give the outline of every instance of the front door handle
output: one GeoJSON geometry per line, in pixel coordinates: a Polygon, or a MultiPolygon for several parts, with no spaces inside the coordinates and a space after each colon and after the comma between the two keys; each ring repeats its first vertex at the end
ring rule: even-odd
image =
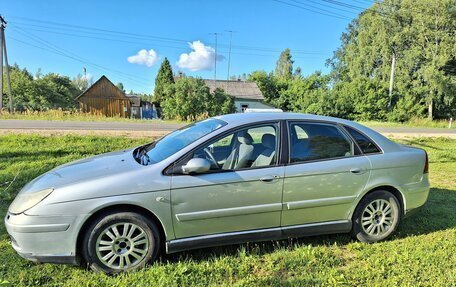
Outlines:
{"type": "Polygon", "coordinates": [[[260,178],[261,181],[269,183],[274,181],[280,178],[280,176],[276,175],[266,175],[268,176],[264,176],[260,178]]]}

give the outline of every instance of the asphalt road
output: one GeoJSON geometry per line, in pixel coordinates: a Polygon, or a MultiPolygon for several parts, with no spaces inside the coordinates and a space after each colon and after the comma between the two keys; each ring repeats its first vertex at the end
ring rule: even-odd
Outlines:
{"type": "Polygon", "coordinates": [[[151,121],[150,123],[118,122],[100,122],[78,121],[60,121],[38,120],[0,120],[0,129],[13,130],[96,130],[123,131],[172,131],[184,125],[182,124],[175,124],[163,123],[159,121],[151,121]]]}
{"type": "MultiPolygon", "coordinates": [[[[57,131],[62,130],[69,131],[73,130],[98,131],[103,131],[154,132],[169,132],[183,126],[183,124],[179,124],[163,123],[158,121],[154,121],[142,123],[126,122],[99,122],[77,121],[59,121],[37,120],[0,120],[0,130],[11,130],[34,131],[57,131]]],[[[397,134],[421,136],[423,135],[432,136],[447,136],[456,137],[456,129],[434,128],[391,127],[374,127],[373,129],[383,134],[397,134]]]]}

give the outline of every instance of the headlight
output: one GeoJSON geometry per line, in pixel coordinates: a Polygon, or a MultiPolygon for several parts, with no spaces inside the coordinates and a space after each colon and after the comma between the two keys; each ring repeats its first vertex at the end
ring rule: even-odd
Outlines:
{"type": "Polygon", "coordinates": [[[18,214],[23,212],[31,208],[40,202],[50,194],[54,190],[53,188],[49,188],[49,189],[42,190],[37,192],[20,192],[16,197],[12,203],[9,208],[9,212],[14,214],[18,214]]]}

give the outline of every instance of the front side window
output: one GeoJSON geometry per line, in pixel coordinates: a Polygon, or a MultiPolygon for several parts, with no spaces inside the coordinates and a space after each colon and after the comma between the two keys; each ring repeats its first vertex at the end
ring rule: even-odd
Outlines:
{"type": "Polygon", "coordinates": [[[211,118],[188,125],[175,131],[155,142],[149,145],[144,146],[137,150],[135,157],[140,163],[145,165],[157,163],[167,158],[188,145],[208,134],[226,125],[226,122],[216,119],[211,118]]]}
{"type": "Polygon", "coordinates": [[[267,125],[256,126],[238,130],[220,138],[198,149],[186,160],[179,165],[185,165],[191,158],[203,158],[208,160],[211,164],[210,171],[238,170],[242,169],[253,168],[276,165],[278,158],[278,124],[265,124],[267,125]]]}
{"type": "Polygon", "coordinates": [[[330,124],[297,122],[297,123],[289,123],[290,139],[290,162],[302,162],[335,158],[349,157],[354,155],[354,147],[351,141],[335,126],[330,124]]]}
{"type": "Polygon", "coordinates": [[[344,126],[344,127],[356,141],[364,154],[366,154],[379,153],[380,151],[374,143],[368,137],[354,129],[348,126],[344,126]]]}

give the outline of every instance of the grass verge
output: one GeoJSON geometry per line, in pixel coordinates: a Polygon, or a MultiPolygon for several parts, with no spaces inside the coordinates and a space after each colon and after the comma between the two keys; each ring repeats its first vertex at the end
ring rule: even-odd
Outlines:
{"type": "MultiPolygon", "coordinates": [[[[365,244],[352,241],[347,235],[336,235],[222,247],[186,252],[165,256],[155,263],[140,271],[118,276],[110,276],[91,272],[79,267],[47,264],[35,264],[22,259],[12,249],[2,221],[0,225],[0,286],[456,286],[456,140],[440,138],[416,138],[402,142],[426,149],[429,153],[432,188],[428,202],[420,212],[402,222],[395,236],[390,241],[373,244],[365,244]]],[[[6,206],[23,185],[38,175],[60,164],[83,157],[136,145],[147,142],[146,138],[132,139],[123,137],[67,136],[46,137],[35,135],[0,135],[0,181],[3,199],[0,210],[0,218],[6,214],[6,206]],[[4,183],[12,181],[16,177],[11,185],[4,183]]]]}
{"type": "Polygon", "coordinates": [[[48,110],[50,111],[34,111],[16,112],[12,114],[6,111],[0,112],[0,120],[12,119],[21,120],[40,120],[63,121],[91,121],[114,122],[123,122],[146,123],[154,122],[167,123],[176,123],[178,124],[187,123],[187,122],[176,120],[168,120],[146,119],[139,119],[119,117],[107,117],[102,115],[98,115],[83,113],[76,111],[48,110]]]}

